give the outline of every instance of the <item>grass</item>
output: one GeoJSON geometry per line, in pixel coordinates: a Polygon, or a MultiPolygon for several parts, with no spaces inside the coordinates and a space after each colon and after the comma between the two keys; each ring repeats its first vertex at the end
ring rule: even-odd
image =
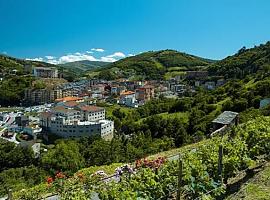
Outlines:
{"type": "Polygon", "coordinates": [[[161,156],[164,157],[168,157],[186,152],[198,147],[205,144],[210,140],[212,139],[206,139],[204,140],[203,140],[199,142],[191,144],[177,148],[166,151],[161,152],[150,156],[147,158],[153,159],[161,156]]]}
{"type": "Polygon", "coordinates": [[[264,169],[262,171],[255,175],[255,177],[249,181],[246,185],[243,185],[239,192],[235,194],[228,197],[227,199],[230,200],[239,200],[237,199],[246,200],[269,200],[270,198],[270,163],[268,163],[264,169]]]}
{"type": "Polygon", "coordinates": [[[167,80],[173,77],[180,75],[183,75],[187,72],[179,71],[170,71],[172,72],[167,72],[164,76],[165,80],[167,80]]]}
{"type": "Polygon", "coordinates": [[[131,113],[133,109],[133,108],[124,107],[117,104],[109,105],[107,104],[105,107],[106,113],[106,117],[111,117],[114,115],[112,114],[113,110],[114,110],[119,108],[122,112],[129,113],[131,113]]]}
{"type": "Polygon", "coordinates": [[[186,71],[187,69],[187,67],[170,67],[167,69],[169,72],[174,71],[186,71]]]}
{"type": "MultiPolygon", "coordinates": [[[[183,123],[187,124],[188,122],[189,112],[182,112],[170,113],[167,112],[163,113],[157,114],[157,116],[160,116],[167,119],[170,118],[182,118],[180,119],[184,122],[183,123]]],[[[143,120],[147,119],[147,117],[145,118],[141,118],[141,119],[136,122],[139,123],[143,122],[143,120]]],[[[155,116],[153,115],[149,117],[155,116]]]]}

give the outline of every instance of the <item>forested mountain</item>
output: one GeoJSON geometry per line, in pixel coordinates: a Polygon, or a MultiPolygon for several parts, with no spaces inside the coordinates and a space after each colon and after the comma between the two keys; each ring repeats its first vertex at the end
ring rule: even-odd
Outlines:
{"type": "Polygon", "coordinates": [[[209,66],[209,70],[212,74],[216,74],[225,76],[227,78],[242,78],[249,74],[252,74],[258,72],[256,71],[261,71],[268,72],[270,69],[270,42],[265,43],[267,44],[262,44],[253,48],[248,49],[244,47],[239,50],[235,55],[231,56],[228,57],[220,61],[216,62],[209,66]]]}
{"type": "Polygon", "coordinates": [[[109,64],[108,62],[97,61],[81,60],[83,61],[79,61],[71,62],[63,64],[60,64],[58,65],[66,69],[71,70],[77,73],[82,73],[86,71],[95,69],[103,67],[109,64]]]}
{"type": "Polygon", "coordinates": [[[129,77],[151,79],[163,79],[166,73],[174,72],[178,72],[182,73],[183,71],[190,70],[195,70],[203,67],[208,65],[213,61],[195,56],[173,50],[163,50],[159,51],[153,51],[147,52],[134,56],[122,59],[113,63],[102,69],[98,70],[100,78],[111,79],[122,77],[129,77]]]}

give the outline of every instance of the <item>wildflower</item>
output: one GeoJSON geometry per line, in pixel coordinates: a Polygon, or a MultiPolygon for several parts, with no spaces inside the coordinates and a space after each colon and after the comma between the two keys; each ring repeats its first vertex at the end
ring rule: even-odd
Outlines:
{"type": "Polygon", "coordinates": [[[84,174],[82,173],[78,173],[77,175],[79,179],[84,179],[84,174]]]}
{"type": "Polygon", "coordinates": [[[62,172],[58,172],[56,175],[56,178],[61,179],[65,178],[65,176],[62,172]]]}
{"type": "Polygon", "coordinates": [[[50,185],[53,181],[53,178],[52,177],[48,177],[47,179],[47,183],[50,185]]]}

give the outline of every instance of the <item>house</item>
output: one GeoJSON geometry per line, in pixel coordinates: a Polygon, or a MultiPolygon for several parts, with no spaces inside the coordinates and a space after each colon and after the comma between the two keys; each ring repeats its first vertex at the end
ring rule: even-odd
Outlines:
{"type": "Polygon", "coordinates": [[[236,112],[228,111],[224,111],[224,112],[220,114],[217,118],[212,121],[213,127],[213,131],[217,130],[225,126],[225,125],[229,127],[235,125],[239,124],[238,123],[238,113],[236,112]]]}
{"type": "Polygon", "coordinates": [[[144,101],[142,102],[148,101],[154,98],[155,93],[154,90],[154,86],[150,85],[144,85],[146,86],[136,89],[136,99],[139,101],[144,101]]]}
{"type": "Polygon", "coordinates": [[[127,92],[123,92],[120,94],[120,98],[119,103],[120,104],[130,107],[138,107],[138,105],[137,101],[135,97],[135,92],[131,91],[125,91],[127,92]]]}
{"type": "Polygon", "coordinates": [[[210,90],[216,89],[215,88],[216,85],[214,81],[207,81],[209,82],[205,82],[205,89],[210,90]]]}
{"type": "Polygon", "coordinates": [[[55,102],[67,102],[72,101],[75,102],[73,101],[78,102],[82,102],[83,100],[83,98],[79,97],[68,96],[66,97],[60,98],[55,100],[55,102]]]}

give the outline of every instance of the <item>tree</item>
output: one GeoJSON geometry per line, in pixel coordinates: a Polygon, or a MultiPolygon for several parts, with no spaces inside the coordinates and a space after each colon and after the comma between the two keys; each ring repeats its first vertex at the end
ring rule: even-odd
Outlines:
{"type": "Polygon", "coordinates": [[[73,141],[60,141],[55,147],[54,149],[49,150],[47,154],[42,157],[42,163],[45,168],[52,171],[56,171],[58,170],[63,171],[68,173],[72,173],[75,172],[80,169],[85,165],[85,162],[83,157],[80,152],[77,142],[73,141]]]}
{"type": "Polygon", "coordinates": [[[34,154],[31,148],[26,148],[19,146],[17,146],[13,143],[5,141],[1,139],[0,140],[0,172],[6,169],[13,168],[21,167],[30,165],[34,163],[35,162],[34,155],[34,154]]]}

